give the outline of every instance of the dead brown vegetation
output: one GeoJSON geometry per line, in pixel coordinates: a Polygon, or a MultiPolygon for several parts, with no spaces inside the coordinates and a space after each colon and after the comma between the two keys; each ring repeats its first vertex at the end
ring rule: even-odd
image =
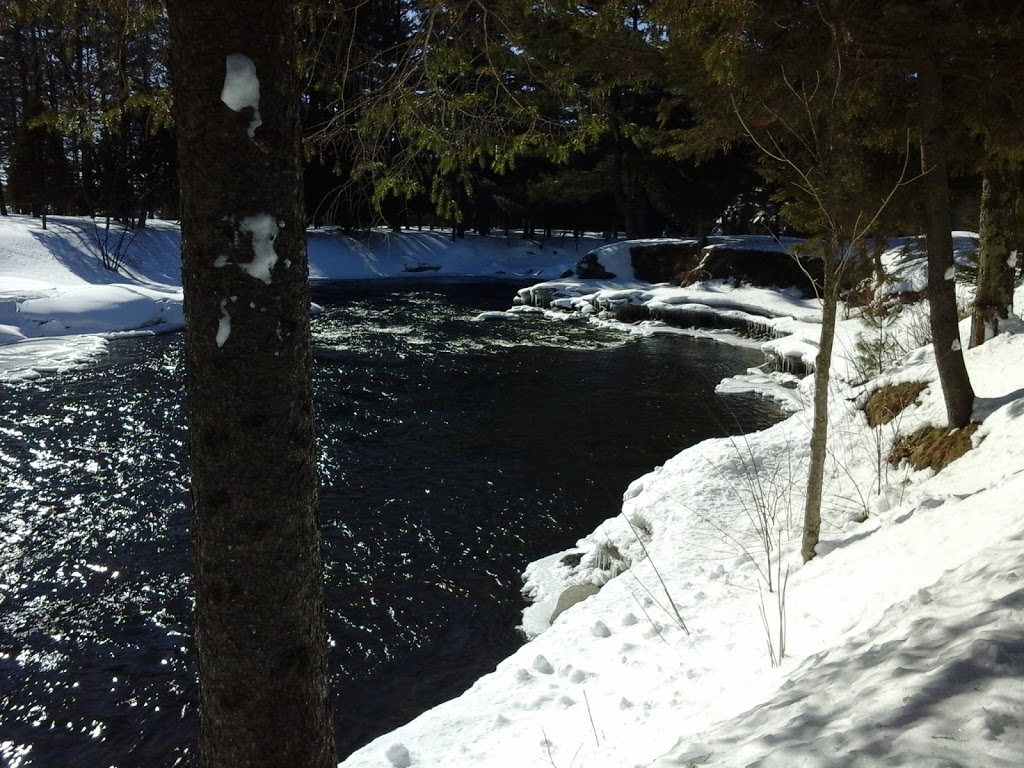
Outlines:
{"type": "Polygon", "coordinates": [[[930,468],[938,472],[963,455],[972,448],[972,436],[980,425],[976,423],[971,423],[961,429],[954,429],[934,427],[924,427],[909,435],[899,437],[894,444],[888,458],[890,464],[896,468],[904,459],[915,469],[930,468]]]}
{"type": "Polygon", "coordinates": [[[870,395],[863,408],[867,418],[868,425],[873,428],[889,423],[906,408],[913,404],[918,403],[918,397],[928,387],[927,383],[921,382],[908,382],[904,383],[888,385],[877,390],[870,395]]]}

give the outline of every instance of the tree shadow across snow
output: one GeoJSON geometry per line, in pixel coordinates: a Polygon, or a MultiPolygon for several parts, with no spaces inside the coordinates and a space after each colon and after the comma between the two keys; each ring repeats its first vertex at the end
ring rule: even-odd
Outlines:
{"type": "Polygon", "coordinates": [[[1006,415],[1011,418],[1019,416],[1024,412],[1024,389],[1020,389],[1002,396],[993,398],[976,397],[974,408],[974,420],[983,421],[996,412],[1004,407],[1009,406],[1006,415]]]}
{"type": "Polygon", "coordinates": [[[119,271],[104,267],[100,243],[105,237],[109,248],[113,249],[117,245],[122,225],[112,221],[110,232],[106,231],[105,220],[88,218],[50,217],[46,229],[31,229],[30,233],[61,267],[87,283],[98,285],[120,283],[130,280],[161,287],[180,285],[180,229],[166,222],[153,221],[146,228],[131,232],[121,244],[123,251],[123,263],[119,271]]]}
{"type": "Polygon", "coordinates": [[[970,570],[962,568],[949,572],[931,588],[919,590],[910,600],[890,606],[873,630],[803,662],[772,701],[723,724],[699,744],[684,743],[654,766],[684,765],[710,754],[706,764],[766,768],[788,768],[793,765],[838,768],[865,768],[869,766],[909,766],[935,768],[1018,766],[1024,745],[1024,590],[1017,572],[988,565],[970,570]],[[958,590],[948,590],[949,579],[962,583],[958,590]]]}

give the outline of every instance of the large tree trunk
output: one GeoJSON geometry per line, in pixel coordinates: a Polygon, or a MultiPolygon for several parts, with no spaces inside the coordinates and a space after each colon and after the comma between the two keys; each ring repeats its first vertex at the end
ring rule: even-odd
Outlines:
{"type": "Polygon", "coordinates": [[[204,766],[327,767],[335,764],[326,664],[323,585],[313,427],[308,281],[304,235],[292,4],[278,0],[222,4],[196,0],[172,0],[169,4],[182,212],[182,243],[186,322],[185,343],[196,599],[196,635],[200,696],[200,755],[204,766]]]}
{"type": "Polygon", "coordinates": [[[954,279],[954,267],[948,182],[942,137],[942,96],[941,77],[934,60],[923,60],[918,70],[919,95],[919,115],[921,134],[921,156],[927,223],[928,277],[928,297],[930,305],[930,324],[939,378],[943,392],[949,425],[953,428],[963,427],[970,421],[975,395],[967,372],[960,341],[954,279]]]}
{"type": "Polygon", "coordinates": [[[981,203],[979,261],[977,291],[973,308],[969,347],[975,347],[997,334],[1000,321],[1008,318],[1012,310],[1015,269],[1012,262],[1016,233],[1016,208],[1019,192],[1016,175],[1004,168],[992,167],[984,172],[981,203]]]}
{"type": "Polygon", "coordinates": [[[841,264],[839,260],[837,239],[833,239],[827,245],[828,250],[825,255],[824,282],[822,293],[822,323],[819,340],[819,349],[815,366],[813,408],[810,454],[801,551],[804,563],[813,559],[820,536],[824,468],[827,456],[828,416],[828,396],[831,362],[838,313],[839,271],[841,264]]]}

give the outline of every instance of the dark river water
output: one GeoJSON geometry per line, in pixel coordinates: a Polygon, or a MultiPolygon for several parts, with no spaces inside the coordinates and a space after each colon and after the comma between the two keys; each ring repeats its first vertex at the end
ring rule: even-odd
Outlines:
{"type": "MultiPolygon", "coordinates": [[[[519,645],[521,571],[529,561],[572,545],[604,519],[618,513],[625,485],[687,446],[707,437],[762,427],[780,418],[774,405],[751,398],[720,399],[712,389],[721,378],[761,361],[756,351],[683,338],[635,338],[526,315],[515,320],[473,322],[478,311],[510,306],[514,285],[383,283],[317,291],[326,311],[314,320],[330,657],[340,757],[463,690],[519,645]]],[[[192,644],[181,338],[171,336],[118,342],[100,367],[25,384],[0,384],[0,766],[148,767],[196,765],[196,689],[192,644]]]]}

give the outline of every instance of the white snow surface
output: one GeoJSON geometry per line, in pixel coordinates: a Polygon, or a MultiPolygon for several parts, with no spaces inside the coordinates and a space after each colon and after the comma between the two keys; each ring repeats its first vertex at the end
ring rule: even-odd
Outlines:
{"type": "Polygon", "coordinates": [[[260,86],[255,65],[251,58],[241,53],[227,55],[225,63],[225,77],[220,100],[232,110],[236,112],[249,108],[253,110],[248,129],[250,139],[254,138],[256,129],[262,124],[259,110],[260,86]]]}
{"type": "Polygon", "coordinates": [[[227,310],[228,299],[223,299],[220,303],[221,316],[218,322],[218,328],[215,337],[215,342],[218,347],[222,347],[227,341],[230,335],[231,327],[231,318],[230,314],[227,310]]]}
{"type": "MultiPolygon", "coordinates": [[[[882,289],[881,293],[903,293],[924,291],[927,285],[927,266],[921,255],[923,244],[923,238],[907,237],[888,240],[882,258],[886,269],[893,278],[891,282],[882,289]]],[[[964,265],[968,263],[968,256],[977,250],[977,233],[964,231],[952,231],[955,263],[964,265]]],[[[954,279],[947,273],[944,279],[954,279]]]]}
{"type": "Polygon", "coordinates": [[[269,214],[259,214],[252,216],[244,217],[239,223],[238,229],[241,234],[249,237],[253,250],[253,258],[251,262],[239,264],[240,268],[251,276],[267,284],[272,282],[272,270],[278,259],[273,243],[280,231],[280,225],[276,218],[269,214]]]}
{"type": "Polygon", "coordinates": [[[118,335],[178,330],[183,326],[179,247],[180,237],[177,225],[152,220],[147,228],[139,232],[128,247],[125,267],[116,272],[103,268],[97,242],[105,236],[105,224],[86,218],[49,217],[46,231],[41,228],[39,221],[23,215],[0,216],[0,379],[33,379],[44,373],[63,371],[91,364],[105,353],[107,339],[118,335]]]}
{"type": "MultiPolygon", "coordinates": [[[[798,553],[810,431],[809,380],[752,374],[722,386],[787,391],[792,416],[768,429],[737,438],[708,440],[683,451],[624,490],[622,511],[573,545],[529,566],[524,589],[536,601],[523,620],[533,638],[463,694],[365,746],[340,764],[346,768],[462,767],[545,765],[584,768],[723,766],[731,767],[1020,766],[1024,742],[1024,324],[1014,318],[992,341],[964,353],[976,392],[974,449],[939,473],[880,463],[897,435],[946,421],[931,348],[912,348],[879,377],[865,377],[850,358],[864,325],[852,317],[840,322],[830,394],[830,435],[821,541],[816,559],[803,565],[798,553]],[[860,406],[882,384],[926,381],[920,400],[883,428],[869,429],[860,406]],[[550,608],[564,587],[585,582],[602,588],[549,623],[550,608]],[[785,654],[775,667],[769,655],[780,651],[780,623],[785,628],[785,654]],[[779,584],[785,583],[784,622],[778,608],[779,584]],[[766,552],[759,529],[773,542],[766,552]]],[[[180,327],[176,229],[159,221],[139,237],[137,258],[120,274],[107,273],[90,253],[85,221],[57,219],[44,234],[30,218],[0,219],[0,370],[5,378],[28,378],[102,354],[101,332],[180,327]]],[[[380,233],[356,242],[334,233],[310,233],[311,272],[316,279],[402,276],[532,274],[541,279],[559,275],[579,254],[480,238],[450,245],[440,234],[380,233]],[[407,265],[439,267],[410,274],[407,265]]],[[[680,289],[640,284],[627,274],[620,282],[556,280],[568,299],[590,296],[696,303],[766,318],[811,347],[816,345],[814,304],[781,291],[711,284],[680,289]]],[[[594,302],[560,308],[517,307],[508,317],[528,311],[564,318],[594,302]]],[[[914,337],[910,314],[894,326],[905,340],[914,337]]],[[[900,255],[908,274],[921,271],[908,254],[900,255]]],[[[633,332],[661,332],[658,327],[619,326],[633,332]]]]}
{"type": "MultiPolygon", "coordinates": [[[[664,243],[696,243],[694,239],[662,239],[616,242],[594,250],[598,263],[616,277],[607,279],[585,279],[573,276],[550,280],[519,290],[519,301],[523,304],[545,304],[570,316],[608,327],[620,327],[610,316],[619,306],[628,305],[645,309],[656,319],[628,326],[631,333],[679,333],[677,329],[658,319],[664,317],[688,323],[693,316],[717,315],[766,334],[778,337],[759,345],[767,355],[795,361],[807,366],[814,366],[820,327],[820,302],[805,297],[797,290],[756,287],[722,279],[707,280],[683,287],[667,284],[650,284],[636,279],[630,261],[630,247],[664,243]]],[[[709,248],[756,248],[760,250],[784,250],[800,242],[791,238],[781,241],[764,236],[719,236],[712,239],[709,248]]],[[[722,338],[721,334],[704,330],[692,334],[722,338]]],[[[915,253],[919,262],[921,253],[915,253]]]]}

